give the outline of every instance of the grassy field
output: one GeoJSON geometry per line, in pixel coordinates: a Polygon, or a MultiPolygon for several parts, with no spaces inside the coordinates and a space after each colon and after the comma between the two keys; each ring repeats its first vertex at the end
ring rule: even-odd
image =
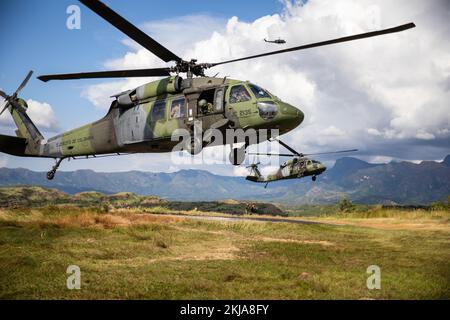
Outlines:
{"type": "Polygon", "coordinates": [[[376,210],[368,214],[353,213],[307,218],[331,224],[317,224],[311,225],[247,221],[229,222],[196,220],[181,216],[168,216],[135,210],[115,210],[107,211],[53,206],[46,208],[0,210],[0,299],[32,298],[45,299],[257,299],[450,299],[450,213],[446,211],[427,212],[415,211],[376,210]],[[69,265],[78,265],[81,269],[81,290],[68,290],[66,286],[66,270],[69,265]],[[370,290],[366,288],[367,268],[370,264],[381,267],[381,290],[370,290]]]}

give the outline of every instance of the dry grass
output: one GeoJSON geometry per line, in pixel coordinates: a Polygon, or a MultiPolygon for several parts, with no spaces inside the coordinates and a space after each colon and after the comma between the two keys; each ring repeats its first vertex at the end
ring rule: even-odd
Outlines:
{"type": "MultiPolygon", "coordinates": [[[[430,230],[427,224],[448,224],[445,218],[433,218],[408,215],[404,218],[333,218],[337,222],[351,223],[356,226],[312,225],[242,221],[212,221],[193,219],[188,217],[141,213],[137,210],[114,210],[106,214],[86,209],[67,209],[0,210],[0,298],[137,299],[338,299],[424,299],[449,298],[450,238],[448,229],[430,230]],[[382,290],[369,291],[366,286],[366,268],[373,263],[382,267],[382,290]],[[79,265],[82,271],[82,290],[72,291],[66,289],[66,267],[71,264],[79,265]],[[372,224],[373,228],[362,228],[365,223],[372,224]],[[389,228],[396,224],[402,228],[398,229],[389,228]],[[405,222],[419,226],[410,228],[405,222]]],[[[327,222],[332,218],[318,218],[327,222]]]]}
{"type": "Polygon", "coordinates": [[[358,212],[344,213],[335,215],[316,217],[305,217],[304,220],[309,220],[325,222],[341,225],[351,225],[368,227],[389,230],[416,230],[441,231],[450,232],[450,211],[440,210],[402,210],[376,208],[365,212],[358,212]]]}

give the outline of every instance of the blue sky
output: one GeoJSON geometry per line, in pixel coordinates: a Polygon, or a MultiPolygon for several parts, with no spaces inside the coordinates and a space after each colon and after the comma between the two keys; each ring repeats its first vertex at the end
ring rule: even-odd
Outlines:
{"type": "MultiPolygon", "coordinates": [[[[304,123],[293,132],[283,136],[284,140],[303,152],[311,152],[353,148],[361,149],[356,157],[372,162],[435,160],[440,160],[450,153],[450,89],[450,44],[448,40],[450,7],[447,0],[425,2],[420,0],[377,1],[363,0],[314,0],[297,2],[293,0],[225,1],[196,0],[192,1],[172,0],[169,7],[163,0],[104,1],[113,9],[179,55],[188,58],[196,57],[208,62],[268,51],[261,38],[281,36],[288,40],[288,45],[296,45],[389,27],[413,21],[418,27],[406,32],[344,45],[333,46],[227,65],[213,70],[235,78],[252,80],[273,92],[285,101],[301,108],[306,115],[304,123]]],[[[161,62],[143,49],[126,43],[127,37],[75,0],[18,0],[0,2],[0,25],[2,44],[0,52],[0,89],[12,93],[30,69],[40,74],[90,71],[133,67],[161,66],[161,62]],[[81,30],[66,29],[67,7],[73,3],[81,7],[81,30]]],[[[120,90],[133,88],[137,83],[130,80],[89,80],[41,82],[34,77],[22,93],[22,97],[50,105],[59,124],[59,132],[45,132],[46,137],[94,121],[104,115],[111,101],[108,96],[120,90]]],[[[180,168],[170,164],[170,155],[145,154],[133,157],[63,163],[62,170],[89,168],[99,171],[114,171],[131,169],[153,171],[172,171],[180,168]]],[[[0,154],[0,166],[24,167],[36,170],[48,170],[52,161],[44,159],[23,159],[0,154]]],[[[233,168],[228,165],[216,166],[187,166],[181,168],[199,168],[222,174],[245,174],[245,168],[233,168]]],[[[13,134],[15,129],[0,119],[0,134],[13,134]]],[[[334,158],[327,158],[328,164],[332,164],[334,158]]]]}
{"type": "MultiPolygon", "coordinates": [[[[8,50],[0,50],[0,88],[9,93],[15,89],[30,69],[34,71],[34,76],[20,96],[25,99],[31,99],[50,104],[58,121],[60,131],[68,130],[96,120],[105,114],[105,110],[94,107],[92,103],[82,96],[83,90],[88,86],[106,82],[105,80],[55,81],[44,84],[35,77],[41,74],[105,70],[104,62],[125,55],[129,48],[122,43],[127,37],[75,0],[18,0],[0,3],[0,29],[3,43],[11,44],[8,50]],[[71,30],[65,27],[68,16],[66,12],[67,7],[74,4],[81,8],[81,30],[71,30]],[[16,20],[19,14],[21,23],[16,20]]],[[[277,0],[262,0],[257,3],[237,0],[225,1],[210,1],[206,0],[190,1],[172,0],[169,7],[164,0],[148,1],[141,0],[121,1],[103,1],[127,19],[138,26],[151,22],[186,16],[197,16],[213,17],[218,21],[225,21],[236,14],[243,21],[251,21],[263,16],[281,12],[284,6],[277,0]]],[[[25,167],[37,170],[47,170],[51,162],[45,159],[27,159],[3,155],[0,164],[12,167],[25,167]]],[[[88,162],[77,162],[73,165],[68,164],[67,168],[85,168],[121,170],[126,160],[98,160],[93,166],[88,162]]],[[[0,133],[14,135],[15,128],[11,126],[0,126],[0,133]]],[[[41,128],[47,138],[60,132],[48,132],[41,128]]],[[[155,36],[157,40],[164,44],[164,40],[155,36]]]]}
{"type": "MultiPolygon", "coordinates": [[[[74,72],[104,69],[103,62],[124,54],[127,49],[120,41],[127,37],[75,0],[18,0],[8,2],[2,1],[0,13],[0,29],[3,43],[11,44],[8,50],[0,50],[0,87],[8,92],[14,90],[31,68],[36,74],[74,72]],[[73,4],[80,5],[82,18],[81,30],[70,30],[66,28],[67,7],[73,4]]],[[[137,25],[156,20],[162,20],[179,16],[201,14],[224,19],[237,15],[243,20],[252,20],[264,15],[280,12],[284,6],[277,0],[263,0],[256,3],[247,1],[209,1],[205,0],[193,1],[173,0],[168,7],[166,1],[159,0],[153,1],[136,0],[132,1],[117,1],[104,1],[128,20],[137,25]]],[[[24,97],[47,102],[51,104],[63,129],[68,129],[78,126],[102,116],[104,111],[93,108],[89,101],[80,97],[80,91],[83,86],[101,82],[96,80],[74,81],[43,83],[34,78],[23,93],[24,97]]],[[[165,39],[157,39],[163,43],[165,39]]]]}

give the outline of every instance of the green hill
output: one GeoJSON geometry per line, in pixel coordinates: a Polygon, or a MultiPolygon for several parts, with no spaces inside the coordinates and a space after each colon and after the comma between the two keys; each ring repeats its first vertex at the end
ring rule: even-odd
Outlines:
{"type": "MultiPolygon", "coordinates": [[[[156,196],[142,196],[129,192],[124,192],[108,195],[94,191],[77,193],[73,195],[69,195],[55,189],[50,189],[34,186],[18,186],[14,187],[0,187],[0,208],[35,207],[40,207],[52,205],[74,205],[80,207],[97,207],[103,210],[110,208],[164,208],[173,211],[190,211],[215,212],[233,214],[246,214],[248,202],[232,200],[222,201],[193,202],[183,201],[168,201],[156,196]]],[[[256,209],[255,214],[284,215],[283,211],[273,204],[267,203],[255,203],[256,209]]]]}

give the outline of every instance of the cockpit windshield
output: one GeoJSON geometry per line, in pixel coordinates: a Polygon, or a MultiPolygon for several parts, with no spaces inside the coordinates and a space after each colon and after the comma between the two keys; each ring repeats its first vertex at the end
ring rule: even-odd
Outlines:
{"type": "Polygon", "coordinates": [[[264,98],[271,98],[267,91],[260,87],[254,84],[249,84],[249,86],[251,90],[257,99],[264,98]]]}

